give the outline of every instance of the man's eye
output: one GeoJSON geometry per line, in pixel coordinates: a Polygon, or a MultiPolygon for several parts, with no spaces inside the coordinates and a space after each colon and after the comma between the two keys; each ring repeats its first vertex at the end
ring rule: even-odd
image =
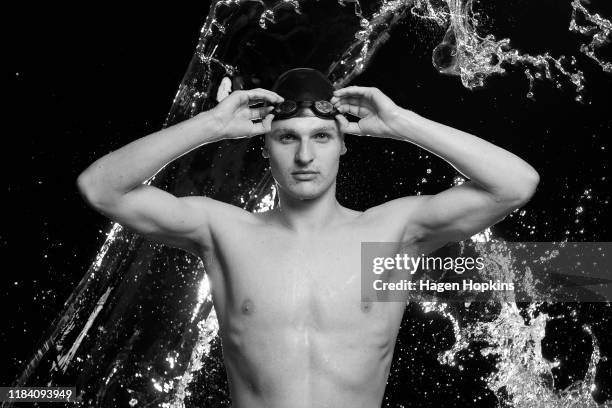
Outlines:
{"type": "Polygon", "coordinates": [[[286,140],[294,139],[294,135],[288,134],[284,134],[279,137],[279,138],[281,141],[286,140]]]}
{"type": "Polygon", "coordinates": [[[320,133],[316,135],[316,138],[320,139],[324,139],[329,138],[329,135],[325,133],[320,133]]]}

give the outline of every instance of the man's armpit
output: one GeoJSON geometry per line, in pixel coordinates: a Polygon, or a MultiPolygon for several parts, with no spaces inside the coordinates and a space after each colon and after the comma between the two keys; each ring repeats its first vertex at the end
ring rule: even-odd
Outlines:
{"type": "Polygon", "coordinates": [[[419,207],[423,205],[429,196],[407,196],[392,200],[371,208],[366,211],[367,216],[373,220],[373,222],[383,225],[388,225],[392,228],[400,230],[399,241],[409,243],[418,241],[422,238],[424,231],[422,226],[419,222],[419,207]]]}

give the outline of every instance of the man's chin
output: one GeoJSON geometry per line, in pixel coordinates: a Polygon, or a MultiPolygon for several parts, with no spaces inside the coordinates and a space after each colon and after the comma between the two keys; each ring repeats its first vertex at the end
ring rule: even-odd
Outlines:
{"type": "Polygon", "coordinates": [[[314,199],[319,197],[322,194],[319,192],[297,192],[293,194],[294,198],[295,198],[302,201],[306,201],[314,199]]]}
{"type": "Polygon", "coordinates": [[[289,190],[289,194],[295,199],[305,201],[314,199],[320,196],[324,192],[317,188],[311,188],[305,187],[307,188],[293,188],[289,190]]]}

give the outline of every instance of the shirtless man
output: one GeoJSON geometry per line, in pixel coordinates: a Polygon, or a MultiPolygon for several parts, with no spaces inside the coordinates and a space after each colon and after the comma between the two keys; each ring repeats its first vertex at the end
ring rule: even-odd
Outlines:
{"type": "Polygon", "coordinates": [[[370,302],[361,298],[360,259],[361,242],[403,242],[419,253],[427,253],[448,243],[463,240],[497,222],[530,200],[540,179],[537,172],[520,158],[482,139],[429,120],[400,107],[376,88],[350,86],[336,91],[318,70],[296,69],[281,77],[272,91],[263,89],[234,91],[210,111],[203,112],[190,119],[137,140],[97,160],[79,176],[77,185],[88,204],[109,218],[153,240],[183,249],[203,259],[209,276],[234,408],[375,408],[381,405],[405,302],[370,302]],[[361,212],[341,206],[335,196],[339,157],[345,153],[344,133],[402,140],[416,144],[447,161],[471,180],[434,195],[402,197],[361,212]],[[265,134],[264,157],[268,158],[279,196],[278,208],[258,214],[203,196],[177,197],[153,186],[141,184],[169,162],[202,145],[225,139],[249,137],[265,134]],[[336,110],[323,103],[291,111],[290,100],[329,100],[336,110]],[[250,108],[258,99],[277,107],[250,108]],[[361,119],[350,123],[343,115],[349,113],[361,119]]]}

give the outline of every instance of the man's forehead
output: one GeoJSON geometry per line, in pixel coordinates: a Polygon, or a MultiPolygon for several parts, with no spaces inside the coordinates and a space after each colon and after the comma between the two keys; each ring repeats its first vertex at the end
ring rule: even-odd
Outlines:
{"type": "Polygon", "coordinates": [[[322,125],[324,126],[308,127],[284,126],[272,129],[271,134],[280,133],[287,133],[294,132],[298,131],[302,129],[311,131],[312,132],[326,132],[324,131],[332,132],[336,132],[338,128],[334,125],[322,125]]]}
{"type": "Polygon", "coordinates": [[[301,131],[320,132],[324,131],[335,132],[338,130],[335,120],[331,119],[323,119],[316,117],[296,117],[288,119],[272,122],[271,130],[271,134],[287,132],[297,132],[301,131]]]}

